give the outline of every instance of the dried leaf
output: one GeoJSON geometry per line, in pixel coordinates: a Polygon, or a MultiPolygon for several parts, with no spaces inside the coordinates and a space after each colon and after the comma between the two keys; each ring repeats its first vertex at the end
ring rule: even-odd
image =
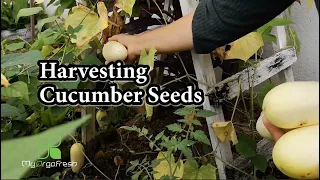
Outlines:
{"type": "Polygon", "coordinates": [[[228,122],[216,122],[212,124],[212,127],[216,135],[221,142],[225,142],[226,140],[228,141],[232,141],[234,146],[235,144],[239,143],[238,142],[235,130],[232,122],[230,121],[228,122]]]}
{"type": "Polygon", "coordinates": [[[107,41],[108,38],[113,36],[114,35],[120,34],[120,33],[123,28],[125,24],[124,20],[121,17],[117,11],[116,7],[114,7],[113,10],[112,16],[110,17],[110,21],[112,22],[108,27],[108,28],[103,31],[102,45],[103,44],[107,41]]]}
{"type": "Polygon", "coordinates": [[[114,158],[114,162],[116,166],[118,166],[123,165],[123,161],[120,156],[115,156],[114,158]]]}
{"type": "MultiPolygon", "coordinates": [[[[170,171],[169,170],[169,164],[167,160],[164,158],[168,158],[166,152],[159,152],[158,156],[157,157],[158,160],[162,160],[161,161],[153,170],[159,173],[154,174],[154,178],[157,179],[161,179],[161,177],[168,176],[170,171]]],[[[171,172],[173,172],[175,168],[177,169],[174,175],[174,176],[178,178],[175,179],[181,179],[183,175],[184,167],[183,161],[181,159],[178,163],[174,163],[176,162],[175,161],[174,157],[171,153],[170,166],[171,164],[171,172]],[[176,167],[177,166],[177,165],[179,162],[179,164],[177,168],[176,167]]]]}
{"type": "Polygon", "coordinates": [[[6,77],[4,77],[6,76],[1,73],[1,85],[5,85],[3,86],[8,87],[10,84],[6,77]]]}
{"type": "Polygon", "coordinates": [[[72,12],[67,18],[65,23],[65,27],[66,29],[70,26],[73,28],[79,27],[79,25],[82,25],[81,29],[77,32],[75,33],[76,37],[73,37],[71,40],[72,43],[76,43],[77,47],[81,47],[96,38],[98,34],[108,27],[108,20],[107,9],[104,4],[103,2],[98,2],[97,7],[100,18],[97,16],[99,15],[92,11],[88,8],[80,4],[80,5],[72,8],[72,12]]]}
{"type": "Polygon", "coordinates": [[[131,16],[132,14],[133,7],[135,3],[136,0],[117,0],[117,3],[114,5],[116,6],[124,11],[131,16]]]}

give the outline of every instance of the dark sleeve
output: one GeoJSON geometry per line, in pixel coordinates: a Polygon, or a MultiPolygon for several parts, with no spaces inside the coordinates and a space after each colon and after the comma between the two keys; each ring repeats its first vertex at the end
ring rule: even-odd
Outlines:
{"type": "Polygon", "coordinates": [[[260,27],[274,18],[291,5],[296,0],[200,0],[199,4],[194,15],[192,24],[193,42],[196,53],[203,54],[212,52],[213,50],[236,40],[260,27]]]}

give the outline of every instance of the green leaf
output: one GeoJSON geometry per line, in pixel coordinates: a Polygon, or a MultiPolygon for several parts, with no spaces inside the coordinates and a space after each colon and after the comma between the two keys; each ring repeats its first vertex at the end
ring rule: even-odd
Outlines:
{"type": "Polygon", "coordinates": [[[173,132],[182,132],[183,130],[180,124],[174,123],[175,124],[171,124],[166,126],[168,129],[169,130],[173,132]]]}
{"type": "Polygon", "coordinates": [[[50,17],[38,20],[37,26],[38,30],[38,32],[41,32],[43,26],[48,23],[55,22],[53,21],[57,20],[58,16],[52,16],[50,17]]]}
{"type": "Polygon", "coordinates": [[[265,156],[264,156],[260,154],[256,154],[256,156],[255,156],[251,158],[250,157],[251,162],[254,166],[255,168],[264,173],[265,173],[266,170],[268,166],[268,162],[265,156]]]}
{"type": "Polygon", "coordinates": [[[37,39],[36,39],[34,43],[31,45],[30,50],[40,50],[42,46],[43,48],[44,44],[44,40],[40,38],[39,38],[37,39]]]}
{"type": "Polygon", "coordinates": [[[131,127],[127,126],[123,126],[119,128],[124,129],[128,131],[135,131],[135,129],[131,127]]]}
{"type": "Polygon", "coordinates": [[[15,18],[16,18],[17,15],[20,9],[28,8],[28,1],[22,0],[17,0],[15,1],[14,2],[12,8],[12,17],[15,18]]]}
{"type": "Polygon", "coordinates": [[[44,9],[41,7],[31,7],[33,8],[28,8],[20,9],[15,20],[16,24],[17,23],[20,17],[24,17],[33,15],[38,13],[44,9]]]}
{"type": "Polygon", "coordinates": [[[32,65],[36,65],[38,60],[40,60],[42,59],[42,55],[40,51],[36,50],[32,50],[22,54],[20,53],[6,54],[1,56],[1,67],[2,69],[5,68],[18,65],[25,65],[23,66],[32,65]]]}
{"type": "Polygon", "coordinates": [[[46,84],[51,84],[55,85],[58,89],[77,89],[78,86],[80,82],[80,79],[79,79],[75,81],[65,82],[55,82],[52,83],[50,82],[46,84]]]}
{"type": "MultiPolygon", "coordinates": [[[[266,32],[270,27],[279,26],[284,26],[292,24],[294,24],[294,22],[286,19],[280,18],[275,18],[273,19],[259,28],[258,27],[257,32],[261,34],[265,34],[266,32]]],[[[268,33],[269,33],[271,32],[267,32],[268,33]]]]}
{"type": "Polygon", "coordinates": [[[205,144],[209,145],[209,146],[211,145],[209,140],[205,133],[204,132],[200,130],[196,130],[195,132],[191,132],[191,136],[196,140],[204,143],[205,144]]]}
{"type": "Polygon", "coordinates": [[[196,109],[193,108],[185,107],[180,109],[179,109],[174,112],[174,114],[181,115],[179,116],[184,116],[189,114],[196,109]]]}
{"type": "Polygon", "coordinates": [[[183,140],[178,144],[177,148],[186,156],[189,161],[193,160],[192,159],[192,151],[188,147],[195,143],[196,142],[192,141],[184,139],[185,140],[183,140]]]}
{"type": "Polygon", "coordinates": [[[41,117],[41,121],[44,125],[48,127],[52,127],[51,120],[52,122],[53,117],[51,113],[50,109],[46,109],[46,110],[41,112],[40,117],[41,117]]]}
{"type": "Polygon", "coordinates": [[[257,101],[260,107],[262,107],[264,98],[268,92],[276,86],[276,85],[272,83],[269,83],[265,84],[262,88],[262,90],[258,93],[257,97],[257,101]]]}
{"type": "Polygon", "coordinates": [[[49,55],[51,54],[54,49],[53,47],[49,45],[45,45],[44,47],[43,45],[41,52],[42,56],[44,59],[49,55]]]}
{"type": "Polygon", "coordinates": [[[293,22],[293,21],[282,18],[274,18],[274,19],[269,22],[268,21],[269,26],[284,26],[292,24],[295,24],[295,22],[293,22]]]}
{"type": "Polygon", "coordinates": [[[2,87],[1,90],[1,95],[5,97],[13,97],[20,98],[26,102],[30,101],[29,100],[28,92],[28,88],[27,84],[21,81],[19,81],[12,83],[10,86],[6,87],[2,87]]]}
{"type": "Polygon", "coordinates": [[[1,179],[19,179],[23,178],[25,173],[29,170],[29,166],[22,166],[22,161],[28,161],[35,162],[39,156],[39,155],[43,155],[47,152],[47,148],[42,148],[39,145],[39,140],[48,140],[52,137],[51,142],[53,144],[57,144],[60,142],[79,127],[83,125],[88,122],[92,115],[87,115],[79,119],[47,130],[41,133],[35,135],[14,139],[9,140],[1,141],[1,165],[2,163],[1,172],[1,179]]]}
{"type": "Polygon", "coordinates": [[[217,168],[216,168],[210,164],[205,165],[201,166],[198,172],[198,179],[204,179],[202,180],[209,179],[217,179],[216,176],[216,172],[217,168]]]}
{"type": "Polygon", "coordinates": [[[36,76],[20,75],[19,77],[18,75],[18,80],[23,82],[27,84],[29,92],[36,92],[38,89],[38,87],[41,83],[36,76]]]}
{"type": "Polygon", "coordinates": [[[275,36],[271,34],[262,34],[263,41],[264,40],[269,40],[275,43],[277,43],[277,39],[276,36],[275,36]]]}
{"type": "Polygon", "coordinates": [[[149,54],[147,54],[145,50],[142,51],[140,57],[139,61],[139,65],[148,65],[150,68],[149,72],[153,70],[154,66],[154,60],[156,51],[157,52],[155,48],[154,47],[149,50],[149,54]]]}
{"type": "Polygon", "coordinates": [[[164,135],[164,131],[161,131],[160,133],[155,136],[155,140],[158,141],[156,140],[162,139],[160,138],[164,135]]]}
{"type": "Polygon", "coordinates": [[[13,43],[5,46],[6,49],[10,51],[14,51],[24,48],[25,42],[21,42],[17,43],[13,43]]]}
{"type": "Polygon", "coordinates": [[[288,28],[289,32],[288,35],[289,37],[287,42],[287,46],[293,46],[296,50],[298,56],[300,53],[300,49],[301,49],[300,47],[301,43],[300,41],[297,33],[293,28],[289,27],[288,28]]]}
{"type": "Polygon", "coordinates": [[[242,133],[239,133],[238,136],[238,143],[236,144],[236,148],[237,152],[244,156],[248,158],[253,157],[256,155],[256,142],[250,137],[242,133]]]}
{"type": "Polygon", "coordinates": [[[91,56],[86,56],[81,62],[80,64],[83,65],[93,65],[91,64],[96,65],[102,65],[103,63],[95,56],[89,55],[91,56]]]}
{"type": "Polygon", "coordinates": [[[191,179],[195,180],[216,179],[216,168],[210,164],[204,165],[199,168],[198,167],[198,163],[194,160],[190,161],[186,161],[184,165],[184,171],[182,179],[191,179]]]}
{"type": "Polygon", "coordinates": [[[144,170],[140,170],[140,171],[134,173],[133,177],[132,175],[131,178],[133,180],[138,180],[140,175],[143,171],[144,170]]]}
{"type": "MultiPolygon", "coordinates": [[[[75,56],[78,56],[83,52],[88,49],[89,49],[93,48],[88,44],[83,45],[81,48],[76,48],[75,46],[72,52],[75,56]]],[[[102,62],[97,58],[98,57],[92,56],[96,58],[96,60],[94,60],[92,64],[96,64],[97,63],[98,65],[102,65],[104,63],[100,63],[102,62]],[[95,61],[98,60],[100,61],[95,61]]],[[[90,56],[86,56],[85,59],[88,57],[90,56]]],[[[91,60],[89,60],[85,63],[89,63],[87,62],[91,60]]],[[[84,61],[83,59],[81,63],[84,61]]]]}
{"type": "Polygon", "coordinates": [[[210,117],[216,115],[216,113],[208,110],[197,110],[196,116],[199,117],[205,117],[203,118],[210,117]]]}
{"type": "Polygon", "coordinates": [[[202,126],[201,122],[198,120],[191,120],[191,123],[195,125],[202,126]]]}
{"type": "Polygon", "coordinates": [[[19,108],[12,106],[8,104],[1,104],[1,117],[15,117],[20,116],[22,112],[21,111],[19,108]]]}

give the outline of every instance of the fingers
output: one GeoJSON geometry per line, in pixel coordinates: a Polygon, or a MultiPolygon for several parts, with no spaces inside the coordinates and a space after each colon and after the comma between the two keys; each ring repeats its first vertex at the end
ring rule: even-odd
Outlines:
{"type": "Polygon", "coordinates": [[[119,37],[119,35],[115,35],[109,38],[108,37],[108,41],[118,41],[119,37]]]}
{"type": "Polygon", "coordinates": [[[279,140],[280,138],[284,133],[284,131],[282,129],[275,126],[270,123],[264,115],[263,117],[263,113],[261,113],[263,121],[263,122],[265,126],[268,130],[272,136],[275,142],[279,140]]]}

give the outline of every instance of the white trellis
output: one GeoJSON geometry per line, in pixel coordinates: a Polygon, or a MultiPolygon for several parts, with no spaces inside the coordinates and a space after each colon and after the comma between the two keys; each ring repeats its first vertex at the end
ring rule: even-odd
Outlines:
{"type": "MultiPolygon", "coordinates": [[[[258,78],[255,78],[255,86],[261,83],[275,75],[279,75],[279,77],[282,82],[293,81],[293,77],[292,66],[297,59],[296,53],[294,48],[284,49],[286,46],[286,33],[284,27],[276,27],[276,30],[278,42],[278,46],[274,45],[274,50],[279,51],[272,56],[263,60],[257,69],[258,78]]],[[[253,75],[253,69],[251,68],[246,69],[228,78],[221,82],[217,82],[216,75],[217,71],[213,69],[211,58],[209,54],[197,54],[193,51],[191,51],[192,57],[197,79],[208,84],[217,84],[217,87],[228,86],[228,99],[234,98],[238,93],[238,78],[246,79],[246,81],[240,81],[244,83],[243,91],[249,89],[248,78],[248,72],[251,79],[253,75]]],[[[217,122],[225,121],[221,106],[215,106],[211,105],[207,97],[203,106],[204,109],[213,111],[217,113],[216,116],[206,118],[212,147],[216,152],[216,156],[219,156],[215,160],[218,171],[219,179],[227,179],[226,176],[225,169],[226,165],[219,159],[222,159],[230,164],[234,164],[230,144],[229,142],[220,143],[212,129],[212,123],[217,122]]],[[[199,2],[198,0],[180,0],[180,4],[183,16],[184,16],[195,10],[199,2]]],[[[205,93],[209,90],[207,86],[200,84],[198,85],[205,93]]],[[[257,144],[266,144],[265,140],[263,140],[257,144]]]]}

